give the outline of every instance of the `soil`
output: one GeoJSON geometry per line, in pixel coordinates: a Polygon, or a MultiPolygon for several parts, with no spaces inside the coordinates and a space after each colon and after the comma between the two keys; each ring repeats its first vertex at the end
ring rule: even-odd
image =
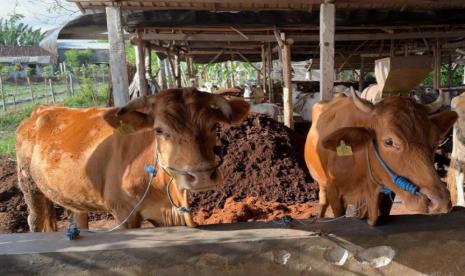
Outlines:
{"type": "Polygon", "coordinates": [[[7,233],[24,232],[28,231],[27,220],[27,207],[21,192],[17,186],[16,161],[4,157],[0,159],[0,233],[7,233]]]}
{"type": "MultiPolygon", "coordinates": [[[[219,139],[224,155],[224,162],[221,169],[225,178],[222,186],[216,191],[209,191],[192,195],[190,201],[192,207],[201,213],[203,219],[213,214],[215,210],[222,209],[231,206],[225,204],[228,199],[238,202],[242,201],[249,197],[260,198],[268,202],[286,204],[290,205],[300,203],[313,202],[317,201],[317,186],[312,179],[305,164],[303,157],[305,137],[297,133],[263,114],[252,114],[244,120],[241,124],[236,126],[222,125],[219,134],[219,139]]],[[[243,220],[256,218],[253,214],[243,220]]]]}

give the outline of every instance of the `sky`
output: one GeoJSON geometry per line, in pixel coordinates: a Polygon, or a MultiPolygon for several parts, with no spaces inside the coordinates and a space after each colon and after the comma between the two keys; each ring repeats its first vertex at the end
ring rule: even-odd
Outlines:
{"type": "Polygon", "coordinates": [[[72,3],[69,3],[64,0],[0,0],[0,17],[5,17],[15,12],[25,16],[22,22],[27,24],[36,28],[40,28],[44,31],[57,27],[74,17],[79,15],[80,13],[76,6],[72,3]],[[50,10],[50,8],[56,7],[56,3],[62,4],[65,8],[50,10]]]}

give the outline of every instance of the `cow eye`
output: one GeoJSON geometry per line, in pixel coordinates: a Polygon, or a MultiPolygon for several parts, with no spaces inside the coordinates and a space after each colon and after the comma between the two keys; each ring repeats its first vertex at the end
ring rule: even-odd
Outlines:
{"type": "Polygon", "coordinates": [[[392,138],[388,138],[384,140],[384,142],[385,146],[392,147],[394,143],[393,142],[392,138]]]}
{"type": "Polygon", "coordinates": [[[157,128],[154,128],[155,133],[158,135],[162,135],[163,133],[163,129],[159,127],[155,127],[157,128]]]}

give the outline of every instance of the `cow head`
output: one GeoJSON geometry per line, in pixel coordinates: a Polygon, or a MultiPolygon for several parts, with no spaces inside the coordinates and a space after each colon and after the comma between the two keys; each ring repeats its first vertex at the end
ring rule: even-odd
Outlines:
{"type": "MultiPolygon", "coordinates": [[[[384,184],[402,198],[408,209],[424,213],[435,213],[446,212],[451,208],[450,196],[444,183],[442,183],[434,167],[434,153],[439,143],[447,134],[457,119],[457,113],[449,111],[430,116],[429,113],[441,106],[436,102],[428,106],[417,104],[414,100],[404,97],[389,97],[375,105],[361,99],[353,92],[354,103],[359,111],[358,127],[352,127],[339,129],[323,139],[323,145],[330,149],[335,149],[341,140],[350,145],[353,151],[366,149],[371,157],[374,175],[382,180],[384,184]],[[374,156],[374,148],[375,146],[389,168],[396,174],[408,179],[420,188],[420,195],[414,195],[405,191],[394,185],[391,178],[378,160],[374,156]]],[[[368,170],[368,167],[356,169],[368,170]]]]}
{"type": "Polygon", "coordinates": [[[154,157],[157,153],[158,162],[172,176],[180,190],[188,190],[199,191],[213,188],[222,182],[222,175],[218,170],[219,158],[214,154],[218,127],[218,122],[235,123],[241,121],[247,114],[249,110],[249,104],[239,99],[227,100],[221,96],[199,91],[193,88],[184,89],[172,89],[163,91],[155,95],[136,98],[117,110],[116,115],[116,121],[107,119],[111,125],[118,129],[128,132],[134,132],[144,130],[154,131],[157,147],[154,151],[154,157]]]}

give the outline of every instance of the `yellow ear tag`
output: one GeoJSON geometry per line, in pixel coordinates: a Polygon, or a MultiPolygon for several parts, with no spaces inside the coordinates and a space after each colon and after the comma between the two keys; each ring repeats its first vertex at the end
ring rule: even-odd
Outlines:
{"type": "Polygon", "coordinates": [[[117,131],[122,135],[124,135],[132,133],[135,131],[133,127],[132,126],[121,121],[118,127],[117,126],[117,131]]]}
{"type": "Polygon", "coordinates": [[[352,148],[348,145],[345,144],[344,140],[342,140],[341,139],[340,144],[336,149],[338,157],[339,156],[349,156],[353,155],[352,148]]]}

